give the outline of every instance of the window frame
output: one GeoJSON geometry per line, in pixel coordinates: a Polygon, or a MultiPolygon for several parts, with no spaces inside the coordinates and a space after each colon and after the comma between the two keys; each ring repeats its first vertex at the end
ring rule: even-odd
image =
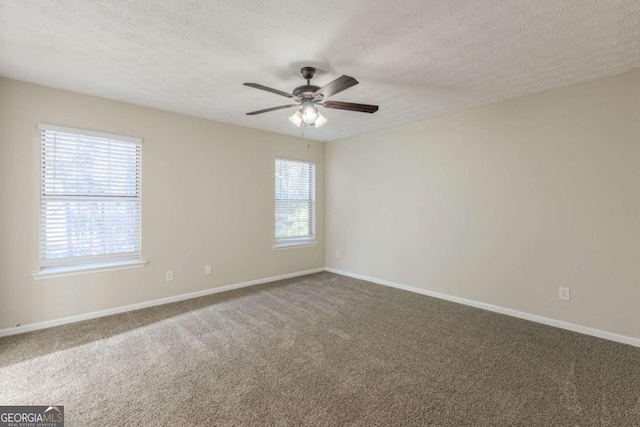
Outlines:
{"type": "Polygon", "coordinates": [[[316,167],[316,163],[310,160],[296,159],[277,156],[274,161],[274,178],[277,180],[276,174],[278,161],[303,163],[311,166],[311,188],[310,195],[311,211],[309,220],[311,233],[307,236],[295,237],[276,237],[278,199],[276,199],[276,187],[277,183],[274,184],[274,223],[274,243],[271,249],[277,250],[313,246],[318,245],[316,230],[317,223],[316,210],[316,188],[317,184],[316,167]]]}
{"type": "MultiPolygon", "coordinates": [[[[38,259],[39,271],[31,276],[37,280],[47,278],[103,271],[144,267],[147,262],[142,260],[142,139],[134,137],[54,125],[40,123],[38,127],[39,131],[40,176],[37,181],[39,197],[38,232],[38,259]],[[46,199],[55,201],[55,196],[45,196],[43,182],[45,172],[43,160],[44,150],[43,143],[46,131],[63,133],[85,137],[93,137],[109,139],[136,145],[140,148],[136,160],[136,168],[137,174],[136,179],[137,195],[134,200],[138,203],[138,228],[136,242],[137,251],[93,256],[79,256],[71,259],[77,262],[57,262],[53,260],[48,261],[42,258],[43,207],[46,199]]],[[[98,195],[94,196],[82,195],[80,200],[91,198],[98,200],[113,201],[117,196],[98,195]]],[[[66,197],[71,196],[62,196],[62,200],[66,197]]]]}

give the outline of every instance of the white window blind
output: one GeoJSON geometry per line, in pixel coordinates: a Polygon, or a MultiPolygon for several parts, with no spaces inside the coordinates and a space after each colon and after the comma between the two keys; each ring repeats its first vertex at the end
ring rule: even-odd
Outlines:
{"type": "Polygon", "coordinates": [[[41,202],[40,225],[40,263],[41,271],[50,267],[76,266],[97,263],[140,259],[141,245],[141,143],[140,139],[46,125],[39,125],[42,132],[41,149],[41,202]]]}
{"type": "Polygon", "coordinates": [[[315,164],[311,162],[278,158],[275,162],[275,232],[276,244],[288,242],[293,243],[299,242],[304,243],[315,239],[315,164]]]}

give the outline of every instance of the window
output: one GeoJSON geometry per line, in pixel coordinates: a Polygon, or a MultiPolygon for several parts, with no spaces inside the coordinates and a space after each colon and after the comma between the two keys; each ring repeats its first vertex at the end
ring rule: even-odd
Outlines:
{"type": "Polygon", "coordinates": [[[311,162],[276,158],[275,163],[275,243],[274,248],[278,248],[302,245],[316,244],[315,235],[315,164],[311,162]]]}
{"type": "Polygon", "coordinates": [[[62,268],[119,265],[140,261],[141,247],[141,143],[140,139],[48,125],[39,125],[42,132],[41,149],[40,266],[41,272],[62,268]]]}

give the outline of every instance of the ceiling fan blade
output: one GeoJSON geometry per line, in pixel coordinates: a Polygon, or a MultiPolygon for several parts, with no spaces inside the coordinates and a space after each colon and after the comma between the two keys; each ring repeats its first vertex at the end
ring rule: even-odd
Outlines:
{"type": "Polygon", "coordinates": [[[314,93],[314,97],[318,95],[323,95],[323,99],[327,99],[332,96],[349,88],[358,84],[359,82],[354,78],[346,75],[342,75],[342,76],[334,80],[323,87],[319,89],[314,93]]]}
{"type": "Polygon", "coordinates": [[[244,83],[243,85],[270,92],[279,95],[289,98],[292,98],[297,99],[294,95],[283,91],[255,83],[244,83]]]}
{"type": "Polygon", "coordinates": [[[322,105],[327,108],[346,110],[360,112],[370,113],[374,113],[378,111],[379,107],[375,105],[371,105],[354,103],[335,101],[325,101],[322,105]]]}
{"type": "Polygon", "coordinates": [[[275,107],[270,108],[246,113],[246,115],[255,115],[273,111],[299,106],[299,104],[288,104],[290,105],[286,105],[275,107]]]}

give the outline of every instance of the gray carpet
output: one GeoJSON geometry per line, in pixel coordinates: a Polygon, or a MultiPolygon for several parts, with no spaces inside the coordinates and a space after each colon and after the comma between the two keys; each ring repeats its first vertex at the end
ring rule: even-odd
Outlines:
{"type": "Polygon", "coordinates": [[[328,273],[317,274],[0,339],[0,404],[64,404],[68,426],[137,425],[175,426],[180,425],[280,426],[299,425],[419,425],[640,426],[640,349],[328,273]]]}

